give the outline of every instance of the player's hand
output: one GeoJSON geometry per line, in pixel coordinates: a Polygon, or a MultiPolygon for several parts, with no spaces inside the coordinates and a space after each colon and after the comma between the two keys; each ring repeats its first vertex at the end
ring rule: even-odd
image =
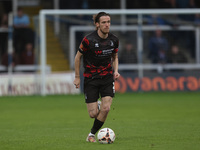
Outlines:
{"type": "Polygon", "coordinates": [[[117,72],[114,72],[114,80],[117,80],[120,76],[121,75],[117,72]]]}
{"type": "Polygon", "coordinates": [[[80,86],[80,78],[77,78],[77,76],[74,80],[74,82],[73,82],[76,88],[79,88],[80,86]]]}

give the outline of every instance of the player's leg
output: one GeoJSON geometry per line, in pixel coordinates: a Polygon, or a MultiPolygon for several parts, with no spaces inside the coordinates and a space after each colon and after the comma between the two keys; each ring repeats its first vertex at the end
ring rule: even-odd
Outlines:
{"type": "Polygon", "coordinates": [[[101,97],[101,108],[97,117],[97,119],[96,117],[92,128],[91,131],[91,132],[94,136],[98,130],[102,127],[106,119],[110,109],[110,107],[112,103],[112,97],[114,97],[114,86],[113,77],[111,76],[106,78],[105,78],[99,81],[101,82],[98,84],[102,86],[101,87],[99,90],[101,97]]]}
{"type": "Polygon", "coordinates": [[[95,80],[87,79],[85,77],[84,82],[84,87],[85,101],[87,105],[87,107],[88,113],[91,118],[96,118],[98,114],[99,113],[97,100],[99,99],[99,90],[98,85],[97,85],[95,80]]]}
{"type": "Polygon", "coordinates": [[[99,111],[97,102],[93,102],[91,103],[87,103],[87,107],[88,113],[91,118],[97,118],[99,111]]]}
{"type": "Polygon", "coordinates": [[[112,97],[108,96],[106,96],[102,98],[101,103],[101,109],[98,115],[97,119],[101,121],[101,122],[105,122],[105,121],[110,110],[110,109],[112,102],[112,97]]]}
{"type": "Polygon", "coordinates": [[[101,100],[101,108],[98,116],[97,119],[103,122],[105,122],[105,121],[110,110],[111,104],[112,104],[112,100],[114,96],[115,93],[114,84],[113,76],[108,76],[108,77],[104,79],[102,83],[103,83],[102,87],[100,88],[101,100]]]}
{"type": "MultiPolygon", "coordinates": [[[[95,118],[93,125],[93,126],[90,133],[88,135],[86,139],[86,141],[91,142],[96,142],[95,135],[95,134],[98,130],[99,126],[99,124],[96,118],[97,118],[97,117],[99,113],[98,104],[97,102],[93,102],[91,103],[87,103],[87,107],[89,115],[91,118],[95,118]]],[[[102,126],[101,124],[100,122],[100,126],[102,126]]]]}
{"type": "MultiPolygon", "coordinates": [[[[106,96],[102,98],[101,101],[101,108],[98,114],[97,118],[95,118],[92,129],[91,130],[91,131],[88,136],[86,140],[92,142],[94,142],[95,141],[96,143],[95,136],[95,135],[97,132],[103,125],[106,119],[110,109],[110,107],[112,103],[112,97],[108,96],[106,96]]],[[[97,105],[96,103],[96,107],[98,107],[97,105]]]]}
{"type": "Polygon", "coordinates": [[[93,126],[91,130],[91,133],[89,134],[87,139],[89,139],[86,141],[95,142],[96,142],[95,137],[96,132],[102,127],[106,119],[110,109],[110,107],[112,103],[112,97],[108,96],[104,97],[101,100],[101,106],[100,106],[101,108],[98,114],[97,118],[95,118],[95,120],[93,124],[93,126]]]}
{"type": "Polygon", "coordinates": [[[91,142],[96,142],[95,135],[97,131],[101,128],[104,122],[99,121],[97,118],[97,117],[99,113],[98,104],[97,102],[92,102],[94,103],[87,103],[87,107],[89,115],[91,118],[95,118],[91,131],[88,135],[88,138],[87,136],[86,141],[91,142]]]}
{"type": "MultiPolygon", "coordinates": [[[[95,136],[96,130],[96,128],[99,128],[99,123],[96,119],[99,113],[98,104],[97,100],[99,99],[99,92],[98,83],[97,85],[96,80],[89,80],[91,81],[85,80],[89,82],[85,82],[84,84],[84,88],[85,100],[87,104],[87,107],[88,113],[91,118],[95,118],[95,120],[93,124],[93,126],[90,133],[89,132],[87,139],[86,137],[86,141],[91,142],[96,142],[95,136]]],[[[101,124],[100,126],[102,126],[101,124]]]]}

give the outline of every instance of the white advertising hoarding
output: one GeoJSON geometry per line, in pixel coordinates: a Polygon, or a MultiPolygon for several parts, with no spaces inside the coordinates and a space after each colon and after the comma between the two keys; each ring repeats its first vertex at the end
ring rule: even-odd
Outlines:
{"type": "MultiPolygon", "coordinates": [[[[39,75],[35,74],[13,74],[12,76],[12,80],[9,80],[9,76],[6,74],[0,74],[0,96],[15,95],[31,95],[40,94],[40,84],[41,80],[39,75]]],[[[78,94],[80,93],[80,89],[76,89],[73,83],[74,77],[74,72],[69,72],[71,73],[56,73],[48,74],[46,77],[46,91],[48,95],[55,94],[78,94]]]]}

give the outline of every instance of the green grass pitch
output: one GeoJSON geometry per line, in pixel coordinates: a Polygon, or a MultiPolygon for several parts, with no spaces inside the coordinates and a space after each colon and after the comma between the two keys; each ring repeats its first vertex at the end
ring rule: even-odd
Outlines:
{"type": "Polygon", "coordinates": [[[0,97],[0,150],[91,150],[111,150],[200,150],[200,93],[180,92],[175,92],[171,93],[136,93],[116,94],[108,118],[103,127],[109,127],[115,131],[116,139],[113,144],[87,143],[85,139],[91,128],[93,120],[89,118],[83,95],[58,95],[42,97],[38,96],[0,97]]]}

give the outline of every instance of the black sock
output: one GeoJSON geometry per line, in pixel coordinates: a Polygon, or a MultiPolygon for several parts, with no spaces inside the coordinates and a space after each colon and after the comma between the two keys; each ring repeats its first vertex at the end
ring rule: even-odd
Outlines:
{"type": "Polygon", "coordinates": [[[102,122],[99,120],[95,118],[95,120],[93,126],[91,130],[91,133],[94,134],[103,126],[104,122],[102,122]]]}

